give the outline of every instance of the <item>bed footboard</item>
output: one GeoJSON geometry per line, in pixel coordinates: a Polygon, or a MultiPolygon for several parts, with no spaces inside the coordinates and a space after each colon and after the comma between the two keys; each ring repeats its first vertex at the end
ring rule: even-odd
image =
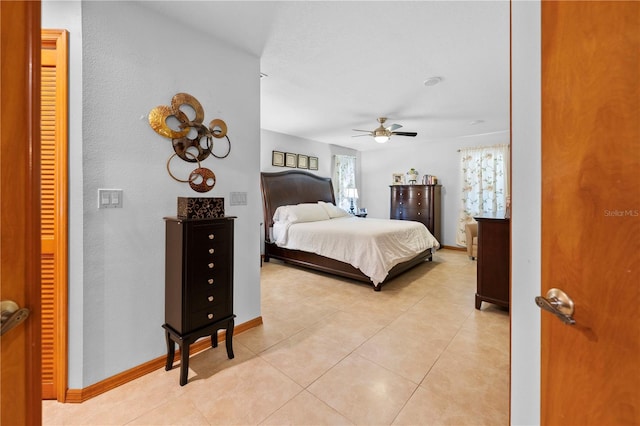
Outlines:
{"type": "Polygon", "coordinates": [[[264,261],[268,262],[270,258],[281,260],[288,263],[322,272],[340,276],[369,284],[373,286],[375,291],[380,291],[382,286],[397,276],[427,260],[432,261],[432,253],[431,249],[427,249],[408,261],[399,264],[392,268],[384,281],[377,286],[374,286],[369,277],[364,274],[358,269],[347,263],[332,259],[312,253],[281,248],[273,243],[265,243],[265,250],[264,261]]]}

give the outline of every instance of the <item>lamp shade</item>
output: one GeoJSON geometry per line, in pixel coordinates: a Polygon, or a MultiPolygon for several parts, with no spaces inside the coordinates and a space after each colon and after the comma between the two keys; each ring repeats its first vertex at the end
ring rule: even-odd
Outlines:
{"type": "Polygon", "coordinates": [[[384,143],[388,141],[389,139],[389,137],[385,135],[376,135],[375,137],[374,135],[374,140],[379,143],[384,143]]]}
{"type": "Polygon", "coordinates": [[[358,198],[358,192],[357,188],[347,188],[346,193],[347,197],[350,198],[358,198]]]}

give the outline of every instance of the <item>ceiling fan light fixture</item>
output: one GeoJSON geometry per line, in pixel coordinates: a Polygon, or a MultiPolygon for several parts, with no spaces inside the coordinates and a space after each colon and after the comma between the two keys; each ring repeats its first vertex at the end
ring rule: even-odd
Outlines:
{"type": "MultiPolygon", "coordinates": [[[[392,135],[415,137],[418,134],[415,132],[401,132],[395,131],[404,126],[397,124],[393,124],[385,128],[385,123],[387,118],[383,117],[379,117],[378,121],[381,125],[372,131],[356,129],[352,130],[360,132],[365,132],[367,136],[372,136],[375,142],[382,144],[390,140],[392,135]]],[[[355,135],[358,136],[366,136],[364,135],[355,135]]]]}

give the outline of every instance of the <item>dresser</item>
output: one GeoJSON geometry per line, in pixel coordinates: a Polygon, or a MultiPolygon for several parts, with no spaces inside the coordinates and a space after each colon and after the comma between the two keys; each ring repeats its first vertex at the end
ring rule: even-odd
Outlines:
{"type": "Polygon", "coordinates": [[[439,242],[442,243],[441,234],[441,185],[390,185],[391,194],[390,215],[391,219],[411,220],[422,222],[439,242]]]}
{"type": "Polygon", "coordinates": [[[510,249],[510,226],[509,219],[504,218],[504,215],[492,215],[490,216],[481,216],[473,218],[478,222],[477,282],[477,291],[475,297],[475,307],[479,310],[483,301],[509,308],[510,249]]]}
{"type": "Polygon", "coordinates": [[[179,345],[181,356],[180,385],[184,386],[188,380],[189,346],[203,336],[211,336],[211,347],[218,347],[218,330],[224,329],[227,354],[229,359],[233,358],[232,338],[234,325],[233,302],[233,259],[234,217],[227,217],[212,219],[181,219],[168,216],[165,220],[166,232],[165,261],[165,322],[164,326],[167,346],[167,355],[166,370],[171,370],[175,354],[175,344],[179,345]]]}

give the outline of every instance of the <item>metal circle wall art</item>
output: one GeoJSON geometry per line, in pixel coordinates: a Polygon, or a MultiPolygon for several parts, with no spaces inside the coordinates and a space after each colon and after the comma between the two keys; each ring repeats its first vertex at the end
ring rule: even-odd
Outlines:
{"type": "Polygon", "coordinates": [[[201,166],[201,162],[211,155],[216,158],[223,159],[229,155],[231,150],[231,144],[226,123],[222,120],[217,118],[210,121],[208,127],[203,124],[204,118],[204,111],[202,106],[196,98],[186,93],[179,93],[173,96],[170,106],[163,105],[155,107],[149,114],[149,124],[155,132],[164,137],[171,139],[174,152],[167,161],[167,170],[170,176],[176,181],[189,184],[194,191],[201,192],[208,192],[215,186],[216,178],[214,172],[207,168],[201,166]],[[187,180],[180,179],[173,175],[170,169],[171,159],[176,156],[187,162],[197,163],[198,167],[191,172],[187,180]],[[222,153],[214,154],[214,139],[226,139],[226,146],[222,149],[222,153]],[[188,113],[192,112],[193,118],[189,117],[188,113]],[[193,111],[188,111],[185,107],[189,107],[193,111]]]}

